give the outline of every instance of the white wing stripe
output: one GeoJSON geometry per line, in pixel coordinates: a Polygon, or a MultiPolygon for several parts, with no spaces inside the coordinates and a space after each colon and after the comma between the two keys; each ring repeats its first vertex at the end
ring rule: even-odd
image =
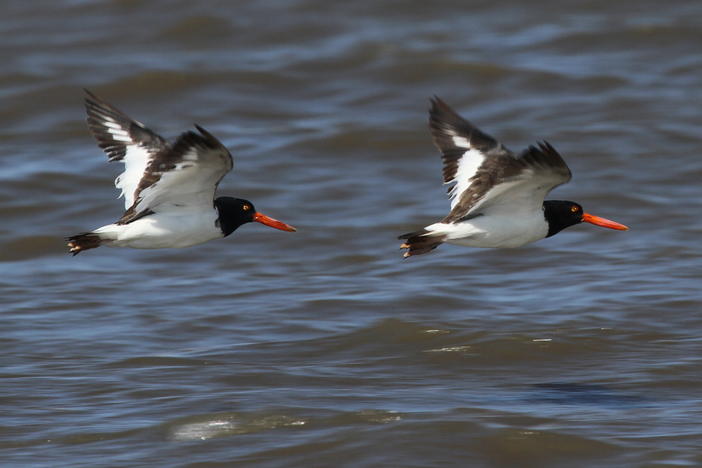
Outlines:
{"type": "Polygon", "coordinates": [[[111,134],[114,139],[115,140],[126,143],[131,143],[131,139],[130,138],[127,134],[123,134],[114,132],[111,132],[111,134]]]}
{"type": "Polygon", "coordinates": [[[122,133],[124,133],[123,127],[119,124],[112,120],[105,119],[103,123],[103,125],[112,129],[114,129],[118,130],[122,133]]]}
{"type": "Polygon", "coordinates": [[[468,139],[464,137],[456,135],[455,134],[452,138],[453,143],[458,147],[467,148],[465,149],[470,149],[470,143],[468,139]]]}
{"type": "MultiPolygon", "coordinates": [[[[472,184],[472,179],[475,175],[485,159],[485,155],[480,151],[476,149],[468,149],[463,155],[459,161],[455,176],[453,180],[446,182],[446,184],[455,183],[449,193],[451,200],[451,210],[460,201],[462,193],[472,184]]],[[[454,137],[455,140],[460,137],[454,137]]]]}
{"type": "Polygon", "coordinates": [[[131,207],[134,201],[134,193],[145,171],[151,155],[145,148],[134,144],[129,144],[126,148],[125,156],[123,161],[125,164],[125,170],[115,179],[115,187],[121,190],[121,194],[125,199],[125,209],[131,207]]]}

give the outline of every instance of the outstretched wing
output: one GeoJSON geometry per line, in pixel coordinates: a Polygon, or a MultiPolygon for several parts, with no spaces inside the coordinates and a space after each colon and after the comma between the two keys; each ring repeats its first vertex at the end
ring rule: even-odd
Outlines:
{"type": "Polygon", "coordinates": [[[168,148],[168,144],[163,138],[146,127],[141,123],[134,120],[113,106],[97,97],[89,91],[85,90],[87,96],[85,100],[87,115],[87,124],[97,141],[100,148],[104,150],[108,157],[109,161],[122,161],[125,165],[125,171],[115,179],[115,186],[122,191],[120,195],[125,197],[125,210],[134,204],[136,189],[150,160],[157,154],[168,148]]]}
{"type": "Polygon", "coordinates": [[[555,187],[570,180],[571,174],[567,166],[555,149],[546,142],[530,147],[517,157],[500,143],[461,117],[439,98],[435,97],[432,101],[429,124],[435,145],[442,151],[444,184],[450,184],[451,212],[442,222],[456,222],[479,214],[481,210],[502,205],[513,205],[518,202],[523,209],[536,210],[541,208],[545,195],[555,187]]]}
{"type": "Polygon", "coordinates": [[[434,97],[431,102],[429,125],[434,143],[442,153],[444,184],[450,185],[448,192],[451,202],[452,210],[462,200],[463,196],[471,187],[478,172],[484,170],[486,165],[495,165],[501,161],[514,159],[512,153],[492,137],[484,133],[472,124],[461,117],[450,107],[438,97],[434,97]]]}
{"type": "Polygon", "coordinates": [[[110,161],[122,161],[125,165],[125,171],[116,178],[115,184],[125,199],[125,213],[118,222],[125,224],[148,214],[173,208],[183,209],[189,207],[196,209],[211,208],[217,185],[228,171],[232,170],[233,164],[231,155],[218,139],[201,127],[196,125],[198,133],[191,131],[183,133],[171,146],[163,138],[103,100],[86,90],[87,96],[85,102],[88,116],[87,122],[100,147],[106,152],[110,161]]]}
{"type": "Polygon", "coordinates": [[[509,214],[517,211],[536,212],[542,209],[545,196],[555,187],[569,181],[571,177],[570,170],[556,150],[548,142],[542,142],[523,151],[518,158],[507,159],[498,167],[486,167],[477,172],[469,188],[462,194],[459,202],[443,222],[457,222],[468,217],[477,216],[488,210],[493,213],[503,210],[509,214]]]}
{"type": "Polygon", "coordinates": [[[218,139],[201,127],[196,125],[198,133],[191,131],[181,134],[172,146],[163,149],[151,157],[135,190],[133,205],[127,209],[119,223],[126,224],[146,214],[157,211],[193,209],[197,210],[212,209],[214,196],[217,186],[221,180],[234,166],[231,155],[218,139]]]}

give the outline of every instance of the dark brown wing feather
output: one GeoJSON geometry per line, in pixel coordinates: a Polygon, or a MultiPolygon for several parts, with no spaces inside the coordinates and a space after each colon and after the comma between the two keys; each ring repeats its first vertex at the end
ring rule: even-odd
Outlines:
{"type": "Polygon", "coordinates": [[[85,103],[87,114],[87,125],[96,139],[100,148],[104,150],[110,161],[122,161],[129,145],[138,145],[152,153],[158,152],[167,146],[165,140],[160,136],[140,123],[132,119],[115,107],[85,89],[86,94],[85,103]]]}
{"type": "Polygon", "coordinates": [[[459,222],[469,217],[479,215],[480,211],[497,204],[515,202],[523,203],[526,209],[538,210],[542,206],[545,196],[554,188],[569,181],[571,177],[571,172],[559,153],[549,143],[544,141],[523,151],[518,158],[506,157],[497,158],[486,161],[473,178],[468,189],[462,193],[458,202],[443,221],[447,223],[459,222]]]}
{"type": "Polygon", "coordinates": [[[503,145],[468,121],[464,119],[442,100],[435,96],[431,101],[429,124],[434,144],[442,152],[443,170],[443,180],[446,185],[455,181],[460,160],[465,156],[468,150],[473,149],[488,157],[513,156],[503,145]],[[461,137],[465,140],[465,144],[457,144],[461,137]]]}
{"type": "Polygon", "coordinates": [[[127,224],[153,212],[155,206],[165,201],[175,204],[191,205],[198,204],[205,206],[213,203],[213,197],[217,186],[223,177],[233,166],[231,155],[218,139],[197,124],[198,133],[191,131],[181,134],[172,147],[165,147],[150,159],[135,192],[133,204],[123,215],[117,224],[127,224]],[[167,182],[161,182],[165,177],[167,182]]]}

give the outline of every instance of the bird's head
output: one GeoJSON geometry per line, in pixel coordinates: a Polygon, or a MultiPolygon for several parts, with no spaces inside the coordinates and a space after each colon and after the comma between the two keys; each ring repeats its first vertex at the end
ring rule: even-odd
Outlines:
{"type": "Polygon", "coordinates": [[[618,230],[628,230],[628,226],[603,218],[585,213],[581,205],[572,201],[554,200],[544,201],[544,214],[549,226],[549,230],[546,237],[552,236],[564,229],[570,226],[583,222],[589,223],[603,227],[618,230]]]}
{"type": "Polygon", "coordinates": [[[294,227],[258,212],[250,201],[242,199],[230,197],[218,197],[214,202],[219,214],[219,219],[220,227],[226,237],[243,224],[255,221],[273,228],[291,232],[297,231],[294,227]]]}

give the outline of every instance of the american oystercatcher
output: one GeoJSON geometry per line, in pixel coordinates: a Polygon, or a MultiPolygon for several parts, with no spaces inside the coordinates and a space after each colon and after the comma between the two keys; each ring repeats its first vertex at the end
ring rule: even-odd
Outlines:
{"type": "Polygon", "coordinates": [[[169,143],[159,135],[86,90],[87,123],[99,145],[107,154],[109,161],[122,161],[126,169],[114,182],[125,198],[125,213],[114,223],[66,239],[71,252],[75,255],[84,250],[104,246],[146,249],[187,247],[229,235],[241,225],[254,221],[285,231],[295,231],[294,227],[257,212],[250,201],[229,197],[213,198],[219,182],[233,167],[232,156],[220,141],[202,127],[195,125],[198,132],[190,131],[181,134],[173,143],[169,143]]]}
{"type": "Polygon", "coordinates": [[[431,102],[429,123],[434,143],[442,153],[444,184],[453,184],[448,191],[451,201],[451,211],[443,220],[399,237],[405,241],[400,247],[406,250],[404,257],[427,253],[444,242],[466,246],[492,248],[515,248],[551,236],[570,226],[583,222],[618,230],[628,230],[627,226],[586,213],[579,204],[570,201],[554,200],[544,201],[544,197],[554,188],[571,180],[571,172],[559,153],[546,141],[523,150],[518,157],[492,137],[486,134],[461,117],[436,96],[431,102]]]}

